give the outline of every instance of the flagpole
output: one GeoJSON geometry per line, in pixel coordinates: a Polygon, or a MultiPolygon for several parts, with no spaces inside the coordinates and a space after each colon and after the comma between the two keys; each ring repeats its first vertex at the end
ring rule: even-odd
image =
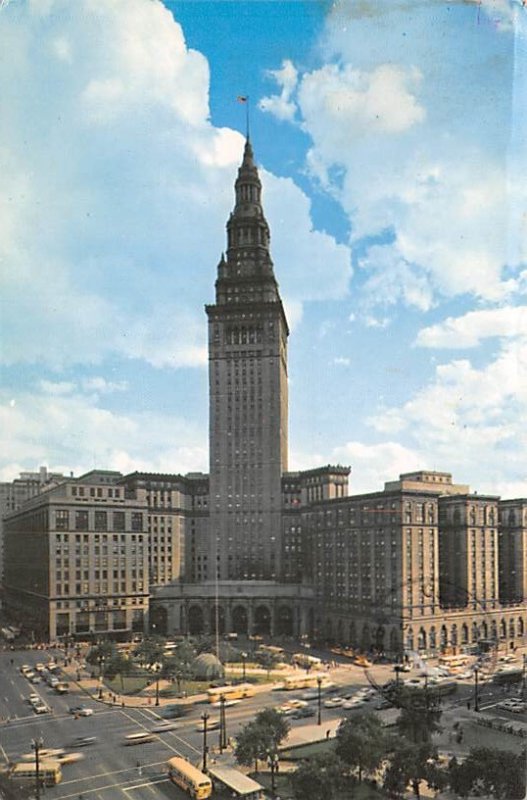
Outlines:
{"type": "Polygon", "coordinates": [[[246,111],[246,137],[248,141],[250,137],[250,131],[249,118],[250,98],[247,94],[246,111]]]}

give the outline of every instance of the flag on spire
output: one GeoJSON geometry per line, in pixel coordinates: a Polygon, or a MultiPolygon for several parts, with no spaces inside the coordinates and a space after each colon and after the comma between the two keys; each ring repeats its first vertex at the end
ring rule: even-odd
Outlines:
{"type": "Polygon", "coordinates": [[[238,102],[243,103],[247,103],[248,99],[248,97],[246,96],[238,96],[237,99],[238,102]]]}

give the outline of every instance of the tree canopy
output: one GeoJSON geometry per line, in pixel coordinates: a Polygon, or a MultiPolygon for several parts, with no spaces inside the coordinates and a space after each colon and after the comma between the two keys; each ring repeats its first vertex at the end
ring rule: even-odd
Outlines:
{"type": "Polygon", "coordinates": [[[467,757],[462,763],[458,763],[456,759],[452,760],[449,766],[449,784],[452,791],[459,797],[466,797],[472,792],[476,791],[501,799],[513,800],[524,797],[525,787],[525,756],[497,749],[480,747],[472,749],[467,757]]]}
{"type": "Polygon", "coordinates": [[[343,775],[345,766],[334,752],[316,755],[300,764],[296,771],[291,774],[291,785],[294,796],[297,800],[336,800],[342,796],[342,791],[345,781],[343,775]]]}
{"type": "Polygon", "coordinates": [[[357,769],[359,781],[362,781],[363,771],[372,772],[378,768],[387,751],[387,741],[380,720],[370,713],[343,720],[340,725],[337,732],[336,752],[342,761],[351,767],[357,769]]]}

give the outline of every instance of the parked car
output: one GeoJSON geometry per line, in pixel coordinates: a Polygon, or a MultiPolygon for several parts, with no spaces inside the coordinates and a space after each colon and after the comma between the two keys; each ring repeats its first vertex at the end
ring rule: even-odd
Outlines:
{"type": "Polygon", "coordinates": [[[36,714],[50,713],[50,708],[42,701],[39,702],[34,704],[33,708],[36,714]]]}

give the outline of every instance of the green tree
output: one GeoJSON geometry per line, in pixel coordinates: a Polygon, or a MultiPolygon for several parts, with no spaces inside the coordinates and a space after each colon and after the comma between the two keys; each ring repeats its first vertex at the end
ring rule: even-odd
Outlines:
{"type": "Polygon", "coordinates": [[[111,679],[116,676],[120,676],[121,692],[124,692],[124,677],[132,674],[135,667],[133,661],[122,653],[117,651],[105,666],[105,675],[111,679]]]}
{"type": "Polygon", "coordinates": [[[335,800],[341,798],[345,784],[344,772],[345,766],[336,755],[332,752],[313,756],[308,760],[302,762],[290,778],[292,791],[296,800],[335,800]]]}
{"type": "Polygon", "coordinates": [[[267,732],[269,738],[270,746],[266,749],[276,751],[279,745],[287,736],[290,730],[290,722],[286,717],[275,709],[271,708],[261,710],[256,716],[255,721],[257,725],[267,732]]]}
{"type": "Polygon", "coordinates": [[[343,720],[340,725],[337,732],[336,752],[342,761],[358,771],[358,779],[362,782],[363,772],[372,772],[377,769],[387,752],[387,741],[380,720],[371,714],[366,714],[343,720]]]}
{"type": "Polygon", "coordinates": [[[274,709],[264,709],[257,714],[254,720],[243,727],[237,738],[237,744],[235,755],[236,760],[241,764],[247,766],[255,765],[255,771],[258,772],[258,760],[264,760],[271,754],[276,754],[279,745],[286,737],[290,728],[290,723],[286,718],[274,709]]]}
{"type": "Polygon", "coordinates": [[[259,759],[266,758],[268,741],[262,728],[254,720],[244,726],[237,736],[237,743],[235,751],[235,758],[238,763],[245,766],[250,767],[254,765],[254,771],[258,773],[258,763],[259,759]]]}
{"type": "Polygon", "coordinates": [[[511,800],[524,797],[525,787],[524,773],[525,769],[525,756],[506,751],[490,748],[473,748],[467,758],[460,764],[454,758],[450,763],[448,773],[448,780],[451,790],[456,796],[465,797],[476,791],[497,798],[511,800]]]}
{"type": "Polygon", "coordinates": [[[112,660],[116,657],[117,651],[114,643],[106,640],[103,640],[96,645],[90,648],[86,656],[86,662],[92,666],[98,666],[102,671],[106,671],[106,665],[112,662],[112,660]]]}
{"type": "Polygon", "coordinates": [[[192,668],[190,662],[176,654],[164,661],[161,673],[161,677],[176,681],[177,683],[178,692],[181,692],[183,683],[190,680],[192,677],[192,668]]]}
{"type": "Polygon", "coordinates": [[[280,656],[274,653],[266,651],[257,651],[255,655],[255,661],[262,667],[267,670],[267,679],[269,679],[270,673],[273,668],[278,664],[280,660],[280,656]]]}
{"type": "Polygon", "coordinates": [[[426,780],[431,787],[438,788],[443,784],[442,773],[437,764],[437,753],[430,743],[426,742],[418,744],[403,741],[403,743],[399,744],[392,753],[389,766],[385,773],[384,788],[391,793],[397,795],[403,795],[410,783],[416,799],[420,797],[420,782],[426,780]]]}
{"type": "Polygon", "coordinates": [[[439,723],[442,714],[439,696],[431,690],[405,686],[399,688],[394,696],[394,704],[400,708],[400,714],[396,722],[399,733],[414,744],[427,743],[431,742],[433,734],[441,730],[439,723]]]}
{"type": "Polygon", "coordinates": [[[163,638],[158,636],[152,636],[144,639],[135,650],[134,654],[142,666],[152,667],[155,663],[162,663],[164,656],[164,648],[165,644],[163,638]]]}

